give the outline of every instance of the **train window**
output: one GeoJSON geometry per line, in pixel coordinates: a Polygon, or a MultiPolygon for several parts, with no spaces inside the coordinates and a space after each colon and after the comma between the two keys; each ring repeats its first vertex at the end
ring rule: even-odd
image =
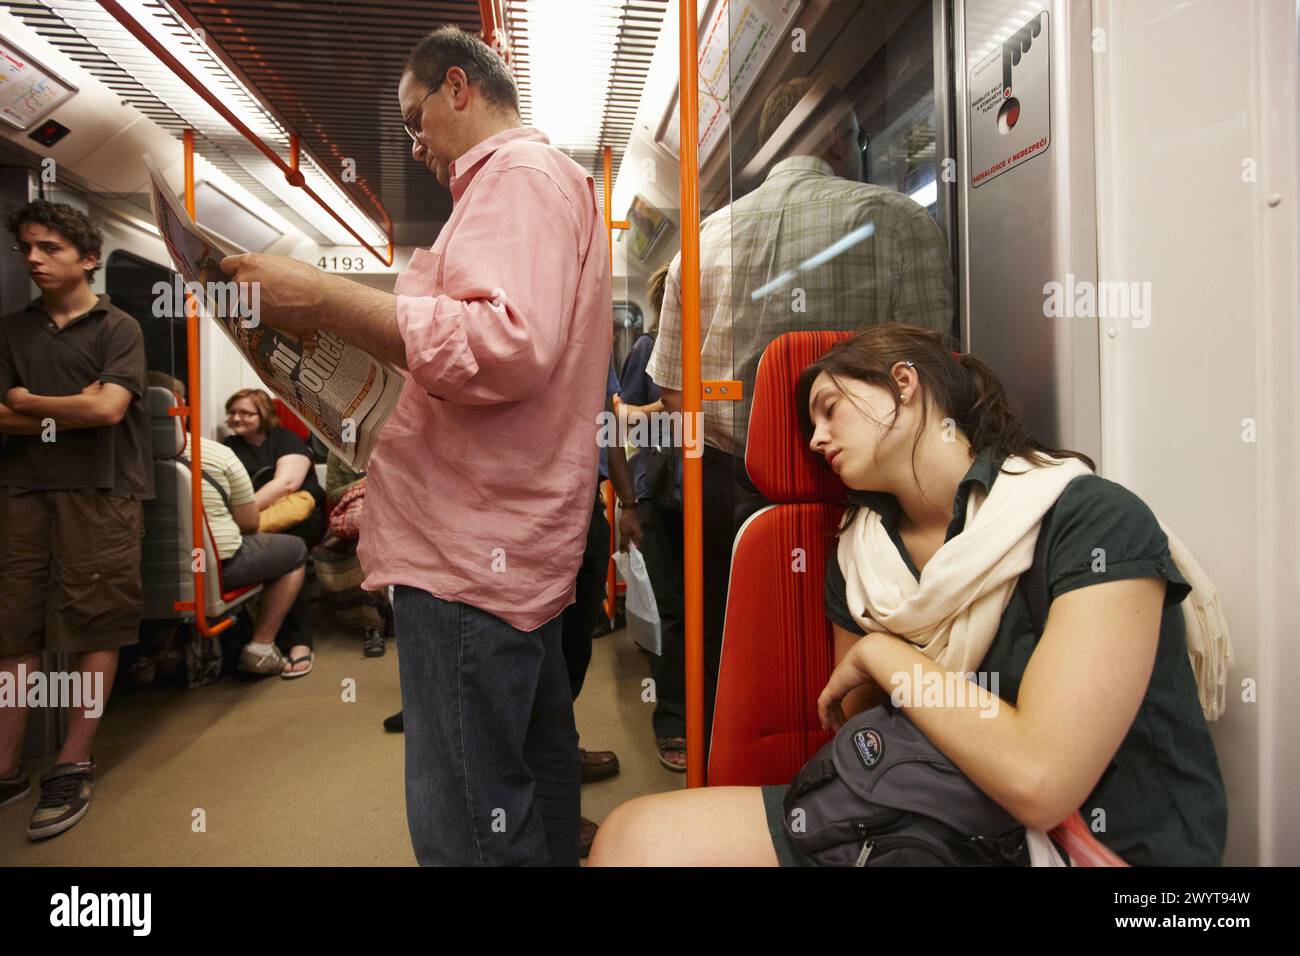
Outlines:
{"type": "Polygon", "coordinates": [[[161,281],[170,288],[175,275],[171,269],[130,253],[118,250],[109,254],[106,265],[105,288],[114,305],[131,315],[140,323],[144,337],[148,370],[162,371],[184,381],[188,358],[188,344],[184,317],[156,316],[154,286],[161,281]]]}
{"type": "Polygon", "coordinates": [[[825,4],[789,2],[715,4],[705,16],[721,22],[700,27],[701,195],[711,199],[701,230],[701,313],[703,378],[739,378],[743,400],[704,403],[705,441],[734,456],[739,476],[757,365],[766,346],[786,331],[851,330],[888,321],[919,325],[950,334],[955,331],[954,275],[948,198],[953,177],[945,175],[945,120],[935,104],[947,102],[946,25],[933,0],[878,0],[825,4]],[[707,115],[710,103],[730,104],[718,120],[707,115]],[[729,50],[709,50],[714,37],[731,38],[729,50]],[[730,56],[729,70],[709,66],[720,56],[730,56]]]}

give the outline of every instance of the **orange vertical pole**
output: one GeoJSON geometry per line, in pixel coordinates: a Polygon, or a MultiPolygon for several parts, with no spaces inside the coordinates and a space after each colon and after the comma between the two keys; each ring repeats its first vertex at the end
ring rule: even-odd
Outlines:
{"type": "MultiPolygon", "coordinates": [[[[185,294],[188,354],[187,383],[190,435],[192,528],[194,537],[193,548],[200,552],[204,546],[204,512],[202,498],[200,396],[200,353],[197,305],[190,294],[185,294]]],[[[196,217],[194,169],[194,130],[186,129],[183,135],[184,163],[184,201],[186,209],[192,220],[196,217]]],[[[206,622],[205,605],[205,570],[195,570],[194,575],[194,596],[196,623],[201,629],[206,622]]]]}
{"type": "MultiPolygon", "coordinates": [[[[679,7],[679,89],[682,348],[682,416],[700,416],[702,396],[700,356],[700,287],[698,121],[698,81],[697,0],[681,0],[679,7]]],[[[702,448],[689,449],[684,461],[683,498],[687,765],[687,787],[705,786],[702,578],[702,448]]],[[[699,432],[683,427],[683,434],[695,434],[699,442],[699,432]]]]}
{"type": "Polygon", "coordinates": [[[604,220],[609,242],[609,258],[611,277],[613,273],[612,233],[613,229],[611,208],[612,198],[612,186],[611,182],[612,170],[612,148],[606,144],[603,148],[603,175],[604,220]]]}
{"type": "MultiPolygon", "coordinates": [[[[193,549],[202,552],[204,545],[205,514],[202,499],[200,396],[201,374],[199,320],[197,305],[190,293],[185,294],[187,326],[188,366],[187,403],[189,414],[190,435],[192,528],[194,534],[193,549]]],[[[205,637],[211,638],[233,624],[230,618],[213,627],[208,626],[206,608],[205,571],[196,569],[193,573],[194,581],[194,605],[196,629],[205,637]]],[[[184,162],[184,206],[193,221],[196,217],[194,169],[194,130],[186,129],[183,134],[184,162]]]]}
{"type": "MultiPolygon", "coordinates": [[[[610,528],[610,541],[611,557],[607,567],[606,596],[605,608],[607,617],[611,623],[617,618],[616,606],[617,584],[616,566],[611,555],[617,547],[616,512],[615,502],[616,492],[610,480],[610,492],[606,501],[607,518],[610,528]]],[[[613,276],[612,225],[611,205],[612,201],[611,173],[612,165],[612,148],[606,145],[603,149],[603,160],[604,182],[603,190],[604,206],[604,219],[609,247],[609,258],[611,281],[613,276]]]]}

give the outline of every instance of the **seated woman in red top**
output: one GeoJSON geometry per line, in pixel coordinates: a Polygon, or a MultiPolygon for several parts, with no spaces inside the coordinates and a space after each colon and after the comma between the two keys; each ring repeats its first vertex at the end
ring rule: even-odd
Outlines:
{"type": "Polygon", "coordinates": [[[309,492],[314,500],[314,508],[302,521],[290,527],[275,529],[280,533],[293,535],[303,540],[309,550],[321,542],[327,527],[324,510],[325,497],[317,479],[309,448],[296,434],[280,426],[270,395],[259,389],[244,389],[235,393],[226,403],[227,424],[234,433],[223,442],[234,451],[252,479],[259,512],[265,512],[268,507],[286,496],[299,491],[309,492]]]}

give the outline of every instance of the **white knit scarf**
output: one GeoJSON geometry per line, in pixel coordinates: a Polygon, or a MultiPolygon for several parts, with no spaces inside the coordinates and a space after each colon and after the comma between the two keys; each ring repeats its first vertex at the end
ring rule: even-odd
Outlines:
{"type": "MultiPolygon", "coordinates": [[[[1051,464],[1038,466],[1019,456],[1008,457],[989,493],[976,483],[970,487],[963,532],[944,543],[926,565],[919,583],[908,569],[877,512],[863,506],[840,536],[837,555],[845,581],[849,613],[863,630],[888,632],[903,638],[947,670],[969,673],[976,671],[996,636],[1000,621],[1020,576],[1031,567],[1041,520],[1072,479],[1092,472],[1076,458],[1051,459],[1051,464]]],[[[1182,604],[1187,633],[1187,643],[1202,708],[1209,721],[1221,715],[1225,702],[1227,670],[1232,661],[1227,627],[1213,586],[1179,540],[1163,526],[1174,562],[1194,590],[1182,604]]]]}

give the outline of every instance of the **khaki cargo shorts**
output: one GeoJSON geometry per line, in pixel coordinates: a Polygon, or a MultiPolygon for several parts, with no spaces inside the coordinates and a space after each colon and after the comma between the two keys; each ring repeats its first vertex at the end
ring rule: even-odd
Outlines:
{"type": "Polygon", "coordinates": [[[0,487],[0,657],[23,655],[42,650],[76,652],[113,649],[137,643],[143,597],[141,577],[141,542],[145,531],[141,502],[93,490],[45,491],[0,487]]]}

